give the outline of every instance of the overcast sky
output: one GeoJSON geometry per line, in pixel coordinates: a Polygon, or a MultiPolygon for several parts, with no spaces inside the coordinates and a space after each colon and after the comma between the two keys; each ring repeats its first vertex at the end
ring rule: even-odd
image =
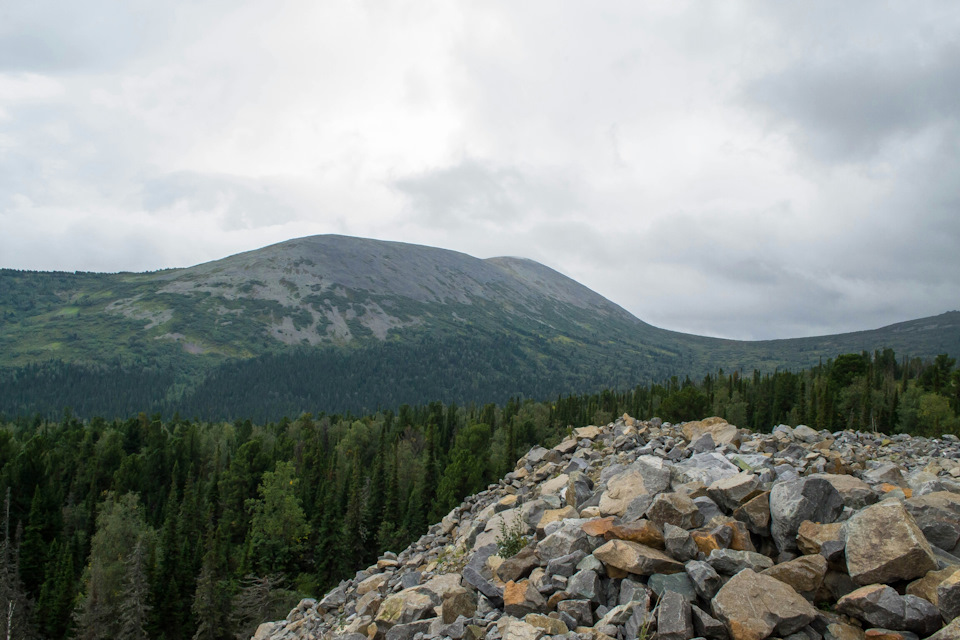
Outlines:
{"type": "Polygon", "coordinates": [[[196,264],[291,238],[320,233],[337,233],[439,246],[481,257],[516,255],[538,260],[585,284],[652,324],[675,330],[735,338],[795,337],[870,328],[960,308],[960,5],[946,2],[714,2],[398,1],[286,1],[0,0],[0,267],[47,270],[137,271],[196,264]]]}

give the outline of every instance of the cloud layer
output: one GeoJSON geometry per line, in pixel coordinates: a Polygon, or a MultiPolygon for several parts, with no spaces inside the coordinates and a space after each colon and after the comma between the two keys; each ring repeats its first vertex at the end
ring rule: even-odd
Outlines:
{"type": "Polygon", "coordinates": [[[101,0],[79,4],[60,1],[11,4],[0,15],[0,268],[81,270],[142,270],[194,264],[289,238],[317,233],[340,233],[442,246],[482,257],[516,254],[538,260],[586,284],[650,323],[676,330],[739,338],[793,337],[870,328],[960,307],[960,44],[960,7],[951,1],[912,5],[869,2],[612,2],[564,7],[550,2],[312,2],[240,3],[223,1],[154,3],[101,0]]]}

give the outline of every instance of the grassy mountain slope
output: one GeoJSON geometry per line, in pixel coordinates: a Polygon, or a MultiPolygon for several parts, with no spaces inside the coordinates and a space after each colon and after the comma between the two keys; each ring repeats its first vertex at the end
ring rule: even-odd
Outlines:
{"type": "Polygon", "coordinates": [[[960,354],[960,313],[954,312],[876,330],[823,337],[755,342],[730,341],[671,332],[648,325],[591,290],[536,262],[519,258],[478,259],[458,252],[414,245],[337,236],[317,236],[293,240],[194,267],[141,274],[46,273],[0,270],[0,411],[10,414],[57,410],[66,404],[82,414],[122,415],[137,410],[181,411],[210,418],[248,416],[267,418],[309,410],[343,411],[433,400],[468,402],[502,401],[512,395],[541,397],[685,375],[698,376],[717,369],[800,368],[843,352],[889,347],[911,355],[960,354]]]}

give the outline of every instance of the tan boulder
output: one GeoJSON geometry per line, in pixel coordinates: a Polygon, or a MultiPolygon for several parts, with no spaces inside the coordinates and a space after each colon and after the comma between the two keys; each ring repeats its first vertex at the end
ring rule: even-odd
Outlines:
{"type": "Polygon", "coordinates": [[[820,524],[807,520],[802,522],[798,530],[797,543],[799,550],[804,554],[819,554],[823,544],[828,541],[840,541],[844,539],[843,528],[843,523],[820,524]]]}
{"type": "Polygon", "coordinates": [[[574,429],[574,433],[578,439],[593,439],[602,434],[602,429],[596,426],[591,425],[591,426],[582,427],[574,429]]]}
{"type": "Polygon", "coordinates": [[[684,423],[681,428],[684,437],[687,441],[692,442],[706,433],[710,434],[716,444],[729,444],[735,442],[738,438],[738,431],[737,427],[726,422],[723,418],[715,417],[711,417],[703,420],[684,423]]]}
{"type": "Polygon", "coordinates": [[[937,568],[937,563],[930,546],[912,517],[898,500],[886,500],[859,511],[846,524],[846,562],[849,575],[857,583],[863,585],[913,579],[923,576],[929,571],[937,568]]]}
{"type": "Polygon", "coordinates": [[[601,496],[599,507],[601,514],[608,515],[623,516],[631,502],[638,497],[649,494],[650,490],[646,487],[642,473],[636,469],[631,469],[616,476],[608,481],[606,490],[601,496]]]}
{"type": "Polygon", "coordinates": [[[546,600],[533,585],[530,580],[522,580],[518,582],[511,581],[506,583],[503,594],[504,612],[511,616],[522,617],[529,613],[535,613],[545,610],[547,605],[546,600]]]}
{"type": "Polygon", "coordinates": [[[817,610],[790,586],[774,578],[758,574],[749,569],[744,569],[734,576],[719,591],[712,601],[713,615],[726,624],[733,640],[761,640],[775,633],[780,637],[785,637],[798,631],[812,622],[817,616],[817,610]]]}
{"type": "Polygon", "coordinates": [[[821,587],[829,565],[822,555],[807,555],[774,566],[761,572],[761,574],[775,578],[789,585],[796,591],[802,593],[811,593],[816,591],[821,587]]]}
{"type": "Polygon", "coordinates": [[[941,570],[928,572],[924,577],[915,580],[907,585],[906,589],[906,593],[910,595],[915,595],[924,599],[936,606],[938,605],[937,587],[945,580],[953,575],[960,570],[960,566],[955,565],[951,565],[941,570]]]}
{"type": "Polygon", "coordinates": [[[545,529],[548,524],[566,519],[579,517],[579,512],[573,507],[568,506],[560,509],[552,509],[544,511],[536,527],[536,531],[539,538],[542,538],[545,534],[545,529]]]}
{"type": "Polygon", "coordinates": [[[662,531],[647,519],[642,519],[637,521],[611,527],[603,536],[608,540],[615,539],[631,541],[661,550],[665,549],[664,535],[662,531]]]}
{"type": "Polygon", "coordinates": [[[407,624],[414,621],[435,616],[434,608],[441,604],[441,599],[433,592],[417,587],[400,591],[384,600],[377,613],[375,620],[379,628],[386,629],[399,624],[407,624]]]}
{"type": "Polygon", "coordinates": [[[655,573],[673,574],[683,572],[685,566],[659,550],[638,543],[620,540],[611,540],[594,551],[593,555],[607,565],[631,573],[639,575],[651,575],[655,573]]]}
{"type": "Polygon", "coordinates": [[[591,519],[581,525],[582,530],[590,536],[604,536],[614,525],[615,519],[612,515],[608,517],[591,519]]]}
{"type": "Polygon", "coordinates": [[[356,588],[357,595],[363,595],[371,591],[379,590],[382,585],[386,583],[389,577],[387,574],[376,574],[369,577],[359,583],[356,588]]]}

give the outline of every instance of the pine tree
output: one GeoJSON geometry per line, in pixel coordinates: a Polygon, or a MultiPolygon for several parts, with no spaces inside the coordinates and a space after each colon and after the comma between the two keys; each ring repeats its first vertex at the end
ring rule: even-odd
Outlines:
{"type": "Polygon", "coordinates": [[[142,539],[137,541],[136,545],[125,561],[125,572],[123,597],[120,606],[120,629],[121,637],[125,640],[147,640],[146,627],[151,606],[149,602],[150,596],[150,588],[147,580],[146,563],[146,549],[142,539]]]}
{"type": "Polygon", "coordinates": [[[37,623],[43,635],[52,640],[59,640],[65,637],[70,629],[71,618],[76,590],[75,583],[74,560],[69,542],[62,543],[56,538],[50,548],[50,557],[45,572],[46,579],[41,589],[37,610],[37,623]]]}
{"type": "Polygon", "coordinates": [[[11,491],[8,486],[4,506],[3,539],[0,543],[0,637],[8,639],[32,638],[36,636],[36,631],[33,625],[33,605],[20,578],[18,544],[10,538],[9,525],[10,501],[11,491]]]}

